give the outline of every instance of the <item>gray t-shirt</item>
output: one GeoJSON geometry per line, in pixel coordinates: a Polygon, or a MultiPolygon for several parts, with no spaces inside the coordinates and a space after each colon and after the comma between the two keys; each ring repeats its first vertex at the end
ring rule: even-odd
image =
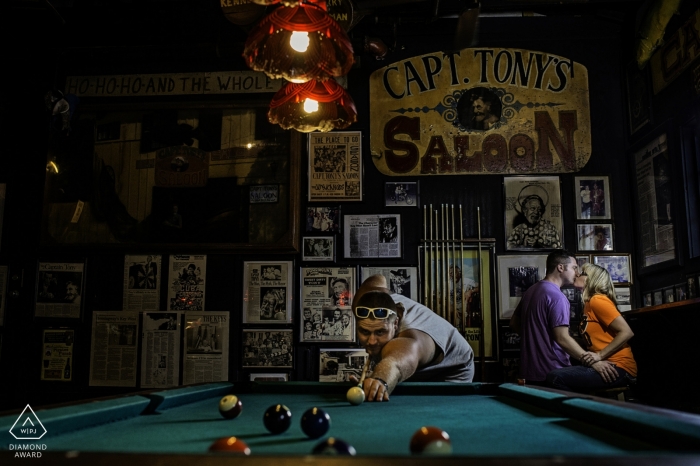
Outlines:
{"type": "Polygon", "coordinates": [[[400,332],[411,329],[419,330],[429,335],[444,354],[443,360],[436,364],[426,366],[416,371],[407,381],[411,382],[430,381],[436,382],[443,381],[463,383],[472,382],[474,371],[474,357],[472,349],[465,339],[460,334],[457,329],[444,319],[426,307],[402,295],[392,293],[391,298],[397,303],[401,303],[404,307],[405,311],[400,323],[400,332]]]}

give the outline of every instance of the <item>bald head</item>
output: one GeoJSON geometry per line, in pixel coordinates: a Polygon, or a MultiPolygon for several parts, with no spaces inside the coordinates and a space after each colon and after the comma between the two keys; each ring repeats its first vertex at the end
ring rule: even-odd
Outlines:
{"type": "MultiPolygon", "coordinates": [[[[372,292],[380,292],[386,294],[388,298],[391,293],[386,279],[383,275],[376,274],[369,277],[365,280],[355,294],[352,304],[353,312],[365,293],[372,292]]],[[[393,302],[394,301],[389,298],[393,302]]]]}

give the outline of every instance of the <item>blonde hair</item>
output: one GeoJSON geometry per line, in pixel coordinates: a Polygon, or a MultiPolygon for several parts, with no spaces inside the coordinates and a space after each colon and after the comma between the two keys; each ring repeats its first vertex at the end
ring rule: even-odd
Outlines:
{"type": "Polygon", "coordinates": [[[586,283],[584,287],[582,295],[584,302],[588,302],[594,295],[599,294],[606,296],[617,306],[617,301],[614,286],[610,275],[606,269],[598,265],[589,263],[583,265],[582,271],[587,277],[586,283]]]}

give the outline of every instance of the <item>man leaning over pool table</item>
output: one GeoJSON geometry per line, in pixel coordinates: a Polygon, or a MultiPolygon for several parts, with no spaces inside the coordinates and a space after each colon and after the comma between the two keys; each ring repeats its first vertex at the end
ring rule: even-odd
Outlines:
{"type": "Polygon", "coordinates": [[[367,401],[389,401],[389,395],[400,381],[445,381],[461,383],[471,382],[474,374],[474,356],[471,347],[452,325],[426,307],[402,295],[391,293],[385,278],[381,275],[374,275],[365,280],[355,295],[352,304],[359,342],[369,354],[369,358],[375,365],[370,378],[366,377],[362,386],[367,401]]]}

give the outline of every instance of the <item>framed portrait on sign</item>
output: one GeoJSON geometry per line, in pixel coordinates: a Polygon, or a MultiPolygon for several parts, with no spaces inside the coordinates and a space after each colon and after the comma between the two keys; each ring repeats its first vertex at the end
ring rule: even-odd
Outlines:
{"type": "Polygon", "coordinates": [[[309,156],[309,201],[362,201],[362,175],[363,171],[361,150],[362,135],[360,131],[344,132],[312,133],[308,134],[309,156]]]}
{"type": "Polygon", "coordinates": [[[579,176],[574,178],[575,180],[576,220],[586,220],[590,219],[595,220],[611,219],[611,194],[609,183],[609,178],[606,176],[579,176]]]}
{"type": "Polygon", "coordinates": [[[506,250],[521,251],[533,251],[562,248],[563,236],[560,187],[559,176],[544,176],[536,177],[516,176],[518,177],[504,177],[506,250]]]}
{"type": "Polygon", "coordinates": [[[335,238],[331,236],[316,236],[312,237],[303,237],[302,261],[326,261],[333,262],[335,258],[335,238]]]}
{"type": "Polygon", "coordinates": [[[578,250],[580,251],[611,251],[614,249],[613,236],[613,225],[609,223],[602,224],[577,224],[578,250]]]}
{"type": "Polygon", "coordinates": [[[510,319],[514,311],[527,289],[538,281],[544,278],[546,274],[546,263],[547,255],[515,255],[511,256],[498,256],[498,263],[499,295],[499,318],[504,319],[510,319]]]}
{"type": "Polygon", "coordinates": [[[613,282],[616,286],[624,286],[632,284],[632,279],[631,254],[622,254],[598,255],[594,254],[592,257],[593,263],[606,269],[610,275],[613,282]]]}
{"type": "Polygon", "coordinates": [[[293,307],[292,303],[294,278],[291,261],[266,261],[252,262],[245,261],[244,266],[244,283],[242,307],[243,311],[243,323],[253,323],[282,324],[291,322],[292,311],[293,307]]]}
{"type": "MultiPolygon", "coordinates": [[[[363,348],[321,348],[319,352],[319,382],[351,382],[353,376],[360,380],[363,369],[369,355],[363,348]]],[[[370,376],[371,372],[367,372],[366,376],[370,376]]]]}
{"type": "Polygon", "coordinates": [[[293,362],[292,329],[243,329],[243,342],[242,347],[243,363],[243,367],[262,367],[293,368],[293,362]]]}
{"type": "Polygon", "coordinates": [[[418,207],[419,199],[419,182],[385,182],[385,207],[418,207]]]}

